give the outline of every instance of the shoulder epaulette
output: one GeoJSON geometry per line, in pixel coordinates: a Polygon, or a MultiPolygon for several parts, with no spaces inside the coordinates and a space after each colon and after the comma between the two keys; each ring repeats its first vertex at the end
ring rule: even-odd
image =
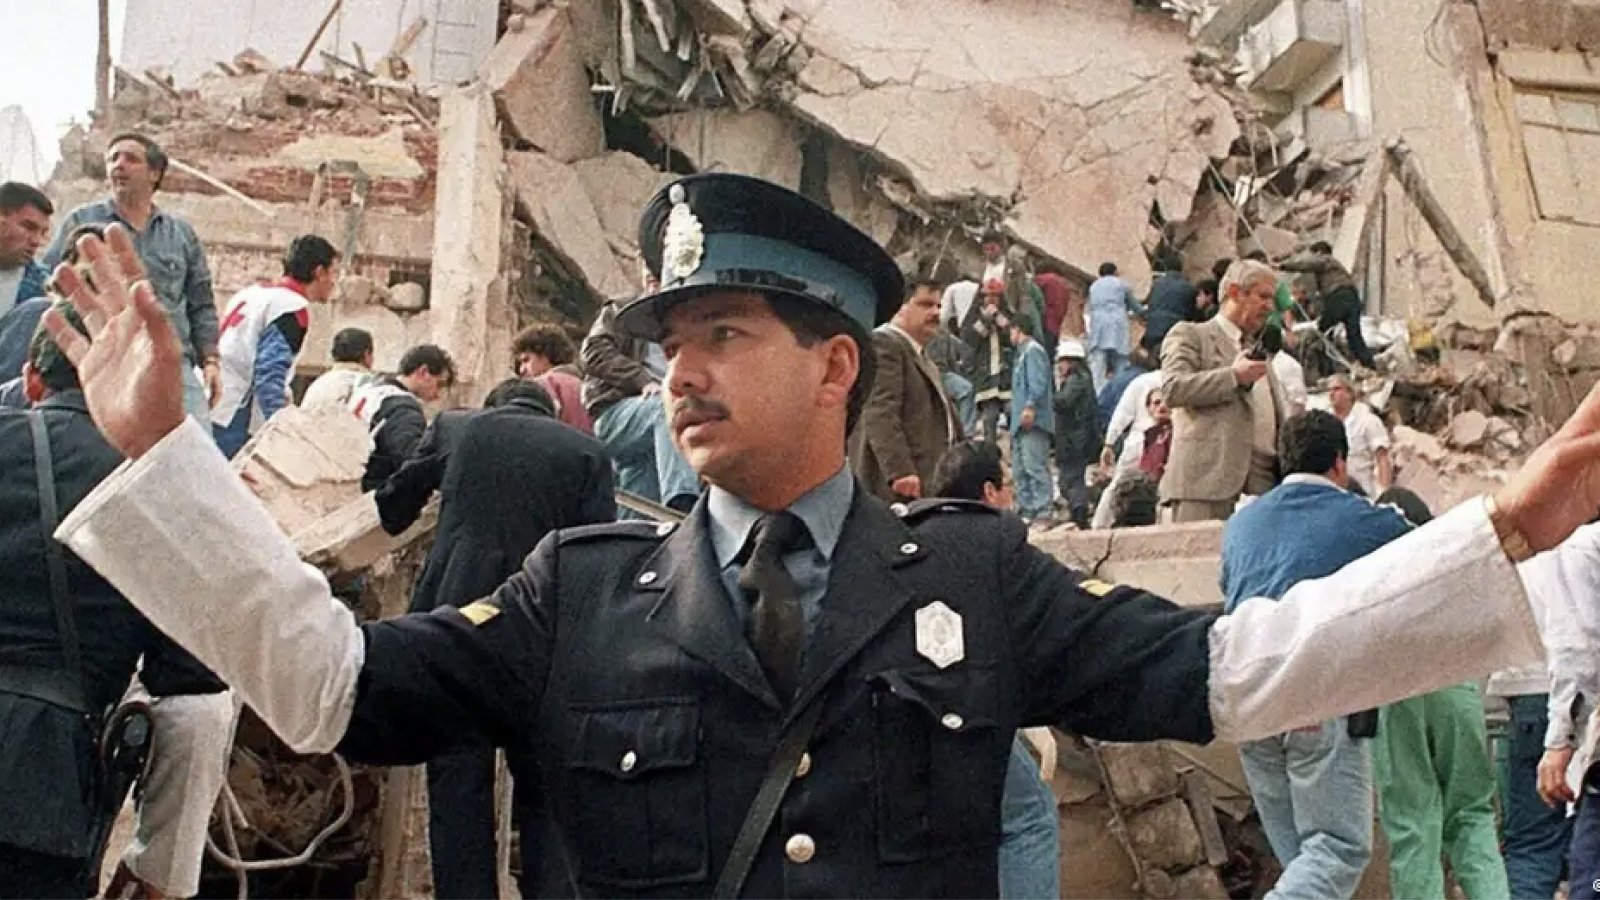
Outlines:
{"type": "Polygon", "coordinates": [[[1000,512],[993,507],[978,501],[944,498],[931,498],[914,501],[908,504],[904,503],[891,503],[891,510],[901,519],[910,522],[930,517],[936,514],[965,513],[970,514],[979,513],[994,516],[1000,512]]]}
{"type": "Polygon", "coordinates": [[[564,546],[570,544],[596,541],[615,538],[660,540],[677,528],[676,523],[638,520],[619,520],[619,521],[579,526],[560,530],[557,536],[558,544],[564,546]]]}

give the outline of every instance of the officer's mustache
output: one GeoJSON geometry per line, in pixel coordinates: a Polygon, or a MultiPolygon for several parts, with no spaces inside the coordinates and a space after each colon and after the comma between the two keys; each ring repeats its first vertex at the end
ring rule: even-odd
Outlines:
{"type": "Polygon", "coordinates": [[[731,418],[731,412],[726,406],[717,401],[700,397],[687,396],[675,401],[672,406],[671,425],[675,432],[705,422],[731,418]]]}

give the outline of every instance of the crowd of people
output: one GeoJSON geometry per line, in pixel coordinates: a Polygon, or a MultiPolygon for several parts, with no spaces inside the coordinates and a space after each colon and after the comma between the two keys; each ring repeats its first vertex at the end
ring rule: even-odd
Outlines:
{"type": "MultiPolygon", "coordinates": [[[[319,305],[333,298],[345,259],[320,235],[295,237],[279,272],[216,305],[202,244],[188,223],[153,202],[168,163],[156,143],[133,133],[110,141],[107,198],[69,212],[51,234],[52,202],[25,184],[0,184],[0,396],[0,596],[0,783],[0,896],[84,896],[128,785],[115,761],[149,754],[136,831],[120,876],[148,895],[195,895],[207,822],[243,703],[298,750],[333,750],[379,764],[427,763],[433,883],[439,897],[495,897],[494,748],[507,750],[528,896],[559,884],[601,892],[753,886],[754,893],[1060,896],[1061,846],[1055,802],[1028,745],[1048,745],[1044,724],[1104,740],[1236,739],[1264,830],[1285,869],[1270,897],[1351,897],[1372,853],[1373,796],[1390,849],[1394,896],[1444,897],[1443,857],[1468,897],[1552,897],[1566,865],[1574,897],[1600,872],[1600,808],[1580,744],[1600,675],[1600,535],[1569,507],[1589,502],[1577,452],[1535,466],[1481,514],[1432,526],[1420,498],[1397,488],[1386,425],[1343,374],[1328,381],[1330,411],[1310,410],[1291,326],[1298,315],[1318,322],[1307,341],[1341,326],[1359,364],[1370,366],[1354,283],[1322,244],[1282,266],[1314,274],[1312,313],[1267,260],[1224,260],[1197,286],[1168,251],[1143,302],[1108,262],[1084,291],[991,232],[982,238],[983,270],[949,285],[903,277],[871,241],[796,194],[736,175],[678,181],[644,212],[646,291],[605,305],[579,345],[556,323],[525,329],[480,409],[446,408],[456,366],[444,347],[415,345],[384,373],[370,333],[338,331],[319,377],[299,391],[293,378],[319,305]],[[359,420],[372,438],[362,482],[389,533],[405,532],[437,493],[440,522],[405,619],[359,627],[323,582],[304,568],[225,461],[289,406],[359,420]],[[1029,546],[1013,514],[1038,529],[1224,520],[1221,619],[1074,574],[1029,546]],[[1551,649],[1548,671],[1504,671],[1490,688],[1510,698],[1512,724],[1499,820],[1475,666],[1527,658],[1532,603],[1551,649]],[[1486,580],[1502,607],[1435,620],[1423,615],[1486,580]],[[631,522],[617,492],[665,506],[669,522],[631,522]],[[1430,534],[1466,549],[1408,561],[1430,534]],[[864,785],[873,792],[868,816],[844,815],[864,785]],[[120,745],[141,716],[157,739],[120,745]],[[1413,680],[1359,677],[1374,661],[1413,680]],[[790,836],[763,844],[775,816],[790,836]]],[[[1600,429],[1600,400],[1590,400],[1566,440],[1600,429]]]]}

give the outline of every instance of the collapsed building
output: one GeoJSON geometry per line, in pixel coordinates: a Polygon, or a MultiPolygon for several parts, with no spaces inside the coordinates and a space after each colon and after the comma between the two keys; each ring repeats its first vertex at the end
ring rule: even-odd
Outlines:
{"type": "MultiPolygon", "coordinates": [[[[1372,386],[1411,429],[1399,434],[1400,480],[1438,505],[1488,484],[1600,377],[1600,333],[1558,321],[1585,317],[1568,282],[1528,274],[1543,231],[1580,228],[1569,218],[1499,226],[1483,193],[1457,192],[1478,165],[1459,156],[1485,141],[1428,129],[1462,127],[1449,102],[1422,109],[1459,88],[1428,81],[1415,98],[1378,98],[1369,86],[1402,70],[1352,61],[1422,54],[1420,37],[1353,29],[1362,5],[1335,0],[1128,3],[1123,0],[860,0],[457,0],[412,7],[401,0],[289,1],[266,24],[246,2],[214,30],[176,33],[152,26],[165,0],[136,0],[113,101],[93,126],[69,133],[50,192],[67,207],[103,191],[103,148],[110,134],[136,127],[162,142],[176,161],[157,201],[194,223],[211,261],[219,299],[277,270],[280,251],[296,233],[320,232],[342,250],[349,273],[333,301],[314,310],[300,375],[320,373],[334,332],[355,325],[374,333],[381,368],[418,342],[444,345],[461,368],[457,402],[472,403],[505,374],[510,336],[529,321],[557,321],[579,335],[602,302],[639,290],[638,210],[679,173],[732,170],[771,179],[830,207],[884,245],[907,272],[962,276],[977,271],[977,239],[989,227],[1085,283],[1102,261],[1114,261],[1142,294],[1158,247],[1180,249],[1192,274],[1258,248],[1276,257],[1323,238],[1358,272],[1375,313],[1419,320],[1421,364],[1408,355],[1398,379],[1372,386]],[[1402,137],[1460,247],[1428,219],[1389,142],[1402,137]]],[[[1162,747],[1151,757],[1115,747],[1063,757],[1056,785],[1067,806],[1068,880],[1095,895],[1222,895],[1262,876],[1236,774],[1194,748],[1162,747]]],[[[427,537],[382,541],[337,451],[295,451],[333,438],[290,417],[259,439],[244,465],[260,467],[281,524],[330,575],[377,574],[351,602],[372,617],[395,612],[427,537]]],[[[358,822],[322,855],[328,890],[392,897],[426,892],[426,855],[414,775],[357,773],[358,822]]],[[[1162,537],[1076,535],[1046,548],[1084,571],[1161,591],[1196,605],[1216,603],[1216,528],[1162,537]]],[[[330,770],[261,751],[237,780],[255,826],[250,854],[302,848],[336,806],[330,770]],[[305,815],[259,816],[288,799],[305,815]]],[[[1512,43],[1538,42],[1484,4],[1447,3],[1438,19],[1479,38],[1464,45],[1480,76],[1516,93],[1512,43]]],[[[1548,71],[1578,79],[1568,60],[1548,71]]],[[[1410,23],[1422,5],[1398,4],[1410,23]]]]}

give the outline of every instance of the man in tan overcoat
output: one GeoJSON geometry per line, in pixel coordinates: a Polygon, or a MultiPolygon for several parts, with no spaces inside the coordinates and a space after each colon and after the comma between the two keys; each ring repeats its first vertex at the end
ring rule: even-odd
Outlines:
{"type": "Polygon", "coordinates": [[[1174,431],[1170,458],[1159,487],[1166,522],[1224,520],[1232,513],[1241,494],[1261,494],[1276,482],[1276,445],[1278,425],[1284,420],[1282,394],[1271,372],[1268,355],[1259,346],[1259,334],[1272,309],[1278,275],[1265,263],[1243,260],[1231,266],[1220,287],[1221,308],[1217,316],[1204,323],[1178,323],[1166,337],[1161,350],[1162,393],[1172,411],[1174,431]]]}

